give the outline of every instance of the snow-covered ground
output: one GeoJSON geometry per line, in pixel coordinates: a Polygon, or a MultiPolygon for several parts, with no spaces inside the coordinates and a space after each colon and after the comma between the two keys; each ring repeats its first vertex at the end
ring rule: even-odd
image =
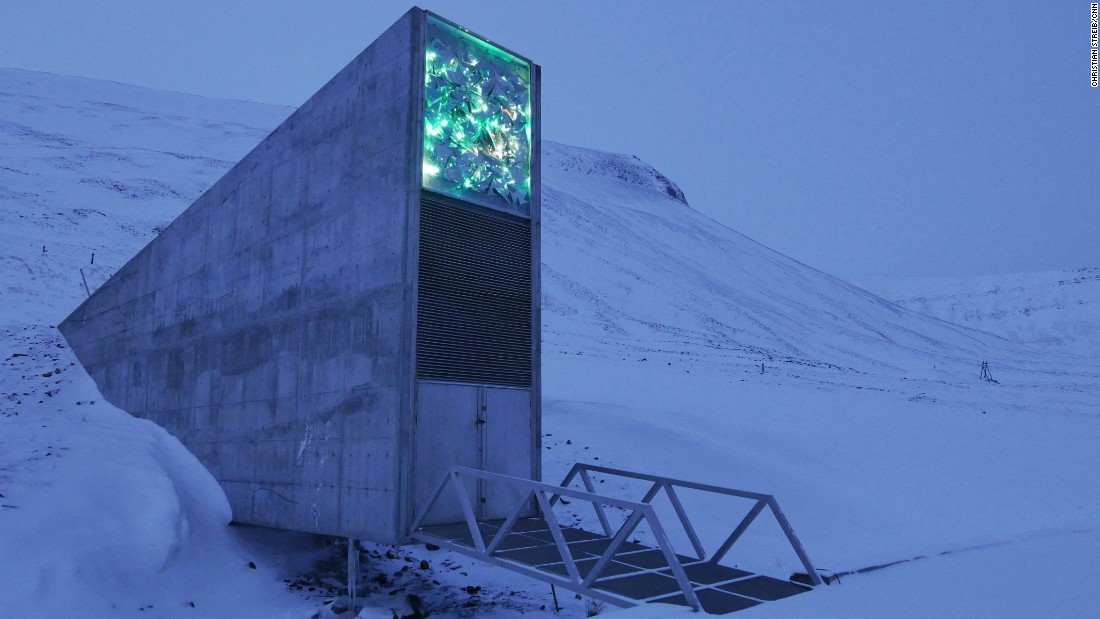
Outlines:
{"type": "MultiPolygon", "coordinates": [[[[843,574],[840,584],[744,611],[740,616],[1093,617],[1100,615],[1100,591],[1088,581],[1100,562],[1100,363],[1033,339],[983,323],[981,332],[914,312],[778,254],[690,209],[673,183],[636,158],[547,143],[544,164],[544,469],[554,481],[577,459],[775,494],[817,566],[843,574]],[[989,362],[998,384],[977,380],[981,362],[989,362]]],[[[286,116],[290,109],[147,90],[114,83],[0,69],[0,499],[0,616],[309,617],[320,601],[291,588],[311,541],[287,534],[230,528],[224,496],[196,460],[158,427],[106,405],[53,327],[84,297],[81,269],[93,290],[286,116]]],[[[393,550],[371,547],[370,573],[384,576],[375,604],[390,604],[389,591],[416,592],[439,614],[554,614],[547,585],[421,547],[393,550]]],[[[733,563],[784,577],[798,567],[773,523],[764,522],[738,544],[733,563]]],[[[684,495],[705,541],[720,541],[747,508],[684,495]]],[[[1072,329],[1096,316],[1055,310],[1038,315],[1037,328],[1072,329]]],[[[584,616],[584,604],[569,595],[563,615],[584,616]]],[[[683,615],[676,609],[645,608],[623,614],[683,615]]],[[[601,490],[634,491],[609,482],[601,490]]]]}

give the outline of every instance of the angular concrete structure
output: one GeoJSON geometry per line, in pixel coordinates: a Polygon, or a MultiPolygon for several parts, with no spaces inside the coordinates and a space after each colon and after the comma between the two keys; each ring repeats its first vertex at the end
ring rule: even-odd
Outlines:
{"type": "MultiPolygon", "coordinates": [[[[534,479],[540,477],[539,284],[539,67],[430,13],[413,8],[291,116],[66,319],[59,327],[107,400],[135,415],[155,421],[179,438],[220,481],[239,522],[397,543],[408,540],[408,528],[449,465],[458,464],[534,479]]],[[[515,506],[514,498],[481,486],[469,489],[480,516],[488,517],[515,506]]],[[[457,519],[457,514],[440,513],[430,521],[457,519]]]]}

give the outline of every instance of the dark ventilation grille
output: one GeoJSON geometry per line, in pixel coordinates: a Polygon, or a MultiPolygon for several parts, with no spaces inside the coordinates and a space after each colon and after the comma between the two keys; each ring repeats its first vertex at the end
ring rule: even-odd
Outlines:
{"type": "Polygon", "coordinates": [[[458,205],[424,192],[421,201],[418,310],[417,315],[417,378],[479,384],[531,387],[532,371],[531,221],[478,207],[458,205]]]}

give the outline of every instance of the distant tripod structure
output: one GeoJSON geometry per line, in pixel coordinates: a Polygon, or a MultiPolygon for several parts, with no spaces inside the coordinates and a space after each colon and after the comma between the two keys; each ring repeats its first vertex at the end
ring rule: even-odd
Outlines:
{"type": "Polygon", "coordinates": [[[990,371],[988,362],[983,361],[981,366],[981,370],[980,379],[989,382],[998,383],[992,376],[990,371]]]}

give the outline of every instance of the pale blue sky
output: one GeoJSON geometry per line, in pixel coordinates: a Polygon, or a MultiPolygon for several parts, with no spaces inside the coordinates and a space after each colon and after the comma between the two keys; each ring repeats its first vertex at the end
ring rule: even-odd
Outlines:
{"type": "MultiPolygon", "coordinates": [[[[779,251],[837,275],[931,275],[984,274],[1100,266],[1100,90],[1089,87],[1089,2],[916,2],[550,1],[542,2],[463,0],[419,3],[542,64],[544,138],[594,148],[636,154],[678,182],[695,208],[779,251]]],[[[91,77],[218,97],[298,105],[411,6],[408,2],[172,1],[4,1],[0,23],[0,65],[91,77]]]]}

